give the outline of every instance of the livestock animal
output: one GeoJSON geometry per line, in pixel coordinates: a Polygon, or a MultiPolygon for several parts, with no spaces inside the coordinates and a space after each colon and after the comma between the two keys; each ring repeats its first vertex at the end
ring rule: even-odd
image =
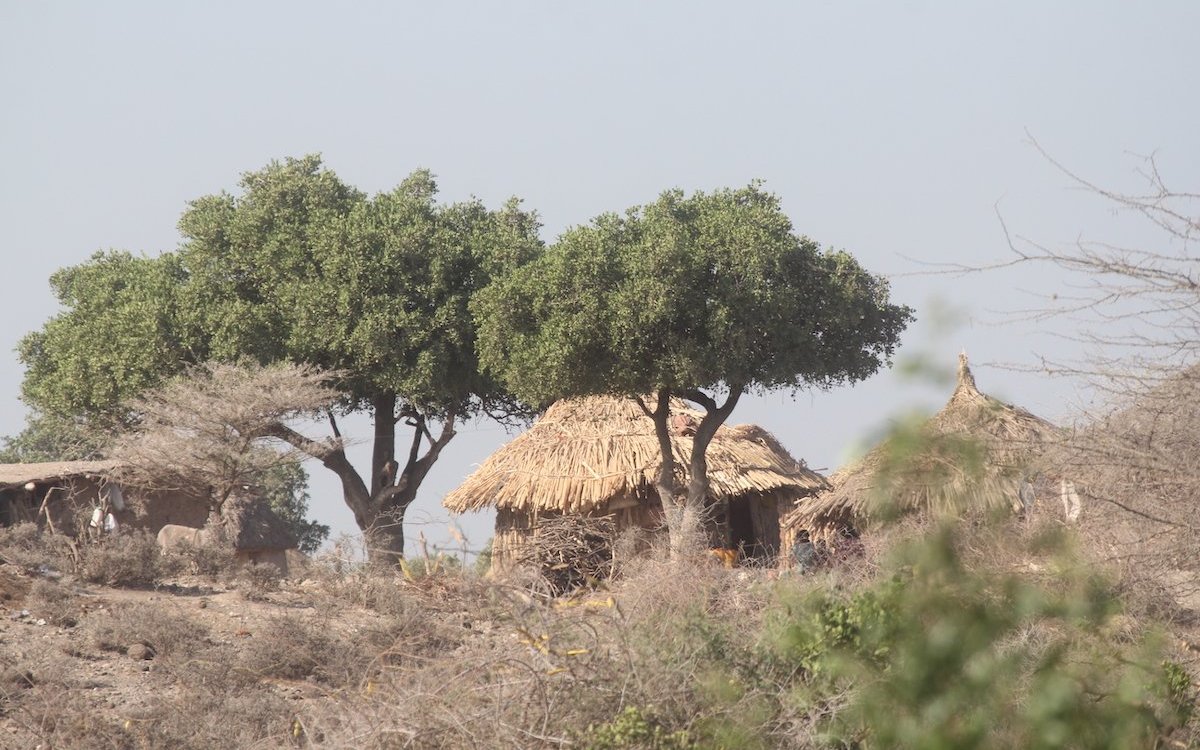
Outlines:
{"type": "Polygon", "coordinates": [[[199,546],[208,540],[208,534],[205,529],[173,524],[166,524],[158,531],[157,540],[161,552],[165,553],[178,547],[183,544],[189,544],[193,546],[199,546]]]}
{"type": "Polygon", "coordinates": [[[735,568],[739,557],[739,550],[727,548],[714,548],[708,550],[709,555],[717,561],[721,563],[725,568],[735,568]]]}

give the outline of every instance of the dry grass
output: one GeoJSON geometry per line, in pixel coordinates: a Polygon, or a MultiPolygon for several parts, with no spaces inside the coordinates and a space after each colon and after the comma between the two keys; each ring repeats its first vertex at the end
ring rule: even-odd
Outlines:
{"type": "MultiPolygon", "coordinates": [[[[780,655],[779,628],[802,614],[810,595],[824,593],[844,602],[894,576],[893,549],[930,534],[929,521],[913,515],[898,525],[863,538],[861,553],[807,576],[672,560],[660,549],[626,560],[606,587],[557,598],[536,596],[508,579],[483,580],[467,575],[430,575],[411,580],[358,568],[315,567],[304,587],[267,592],[264,601],[226,598],[220,612],[196,607],[195,597],[109,605],[80,617],[75,631],[88,647],[76,656],[25,649],[0,688],[0,730],[9,727],[18,746],[68,748],[139,747],[587,748],[828,747],[824,734],[854,700],[853,685],[812,683],[795,661],[780,655]],[[133,643],[149,644],[157,653],[138,698],[113,710],[91,701],[79,665],[118,653],[133,643]],[[251,624],[223,610],[237,606],[265,613],[251,624]],[[200,612],[237,625],[201,627],[200,612]],[[21,680],[26,670],[33,676],[32,688],[21,680]]],[[[964,566],[997,574],[1011,572],[1052,587],[1062,574],[1055,555],[1029,556],[1039,539],[1064,532],[1060,522],[1037,516],[993,526],[982,517],[965,519],[960,546],[964,566]]],[[[1000,652],[1039,655],[1059,646],[1068,634],[1042,624],[1008,634],[1000,652]]],[[[1105,625],[1104,639],[1134,645],[1151,629],[1149,612],[1131,611],[1105,625]]],[[[77,598],[68,584],[37,583],[28,598],[40,607],[69,609],[77,598]]],[[[116,668],[134,670],[137,665],[123,657],[116,668]]]]}
{"type": "Polygon", "coordinates": [[[89,613],[80,624],[92,647],[99,650],[124,653],[134,644],[142,644],[152,649],[156,658],[183,660],[207,648],[208,629],[183,613],[149,603],[134,603],[109,608],[89,613]]]}

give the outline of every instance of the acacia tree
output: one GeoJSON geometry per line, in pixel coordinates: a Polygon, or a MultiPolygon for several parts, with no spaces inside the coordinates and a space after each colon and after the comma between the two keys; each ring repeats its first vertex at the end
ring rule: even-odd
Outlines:
{"type": "Polygon", "coordinates": [[[513,270],[481,293],[474,304],[482,362],[525,401],[543,405],[562,397],[599,393],[623,394],[636,398],[654,423],[663,459],[656,484],[676,552],[684,550],[708,511],[707,447],[745,392],[830,386],[864,379],[887,361],[913,312],[889,301],[887,281],[866,271],[845,251],[821,251],[813,240],[797,235],[775,196],[754,184],[742,189],[692,194],[669,190],[652,204],[598,217],[589,224],[569,230],[535,262],[513,270]],[[669,427],[671,396],[682,397],[703,407],[683,485],[680,481],[671,449],[669,427]]]}
{"type": "Polygon", "coordinates": [[[116,476],[129,484],[154,490],[202,491],[208,502],[210,520],[220,520],[226,501],[242,486],[260,484],[265,477],[298,460],[297,449],[274,438],[275,424],[320,413],[340,397],[326,382],[330,377],[311,366],[276,364],[272,366],[211,364],[188,369],[187,373],[146,391],[126,405],[131,424],[117,433],[104,452],[117,463],[116,476]]]}
{"type": "Polygon", "coordinates": [[[195,200],[179,222],[185,240],[177,252],[148,259],[113,253],[97,255],[89,264],[59,272],[52,281],[66,310],[22,342],[21,355],[28,368],[23,390],[28,402],[47,411],[103,413],[188,365],[208,361],[301,362],[342,373],[335,385],[342,398],[325,413],[334,440],[315,439],[280,421],[272,427],[275,436],[321,462],[341,479],[344,499],[365,535],[372,562],[391,563],[404,553],[403,518],[420,485],[462,420],[514,406],[503,390],[478,370],[469,300],[500,271],[525,262],[541,251],[536,215],[523,211],[515,198],[496,211],[475,200],[449,205],[436,203],[437,185],[428,171],[415,171],[394,190],[371,198],[343,183],[314,156],[273,164],[243,176],[240,196],[224,193],[195,200]],[[346,457],[338,417],[364,411],[373,419],[373,451],[369,473],[360,472],[346,457]],[[412,429],[407,447],[397,450],[397,427],[402,424],[412,429]]]}

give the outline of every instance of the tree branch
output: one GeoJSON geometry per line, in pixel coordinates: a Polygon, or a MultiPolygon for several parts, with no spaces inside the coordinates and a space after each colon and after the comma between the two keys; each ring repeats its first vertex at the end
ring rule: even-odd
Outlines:
{"type": "Polygon", "coordinates": [[[326,409],[326,414],[334,437],[340,441],[342,436],[332,409],[326,409]]]}

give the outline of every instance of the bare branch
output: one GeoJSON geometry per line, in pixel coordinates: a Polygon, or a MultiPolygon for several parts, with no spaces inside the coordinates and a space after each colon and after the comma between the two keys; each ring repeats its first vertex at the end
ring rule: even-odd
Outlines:
{"type": "Polygon", "coordinates": [[[338,395],[324,384],[328,377],[310,367],[209,364],[199,368],[130,403],[130,411],[137,416],[133,427],[117,435],[107,453],[118,462],[122,480],[149,489],[184,489],[209,488],[217,506],[239,485],[255,483],[264,471],[307,455],[327,461],[342,450],[340,439],[318,443],[287,427],[286,420],[326,413],[338,395]]]}

